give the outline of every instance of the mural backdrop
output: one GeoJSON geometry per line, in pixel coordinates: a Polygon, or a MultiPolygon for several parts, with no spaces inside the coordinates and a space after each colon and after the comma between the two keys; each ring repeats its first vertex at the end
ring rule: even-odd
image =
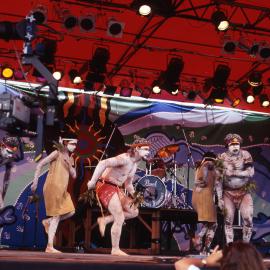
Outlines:
{"type": "MultiPolygon", "coordinates": [[[[64,120],[65,127],[78,135],[79,141],[75,154],[78,178],[70,183],[70,189],[74,202],[78,200],[79,194],[86,190],[86,184],[99,160],[125,151],[125,143],[131,143],[135,134],[148,138],[152,143],[151,158],[156,157],[161,148],[172,144],[178,146],[173,154],[161,160],[165,165],[161,171],[157,171],[154,176],[158,177],[165,186],[167,193],[164,206],[171,207],[172,182],[176,179],[177,187],[176,192],[179,198],[177,205],[181,207],[190,208],[191,191],[193,187],[195,162],[200,160],[204,152],[211,150],[218,154],[225,151],[223,140],[227,133],[237,133],[241,135],[244,141],[242,147],[250,152],[254,160],[256,189],[253,194],[255,205],[253,242],[267,242],[270,238],[270,150],[270,116],[249,112],[213,107],[207,107],[155,101],[139,98],[126,98],[83,94],[75,95],[70,93],[65,95],[61,113],[64,120]]],[[[41,199],[38,204],[30,203],[27,197],[31,195],[30,186],[36,165],[33,160],[34,153],[27,153],[25,159],[13,167],[12,180],[5,201],[5,205],[14,205],[17,219],[15,223],[3,227],[1,237],[1,244],[16,247],[44,247],[46,238],[40,222],[45,216],[44,206],[42,196],[42,189],[46,174],[42,174],[39,183],[38,189],[41,199]]],[[[185,230],[180,228],[180,237],[176,236],[180,249],[185,249],[185,230]]],[[[139,182],[146,172],[146,166],[142,161],[135,180],[139,182]]],[[[45,145],[51,145],[52,135],[51,128],[46,128],[45,133],[45,145]]],[[[3,177],[3,168],[1,168],[1,182],[3,177]]]]}

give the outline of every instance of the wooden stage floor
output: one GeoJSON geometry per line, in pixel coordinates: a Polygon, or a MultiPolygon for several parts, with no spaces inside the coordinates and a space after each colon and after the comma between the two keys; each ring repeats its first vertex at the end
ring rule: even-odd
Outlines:
{"type": "MultiPolygon", "coordinates": [[[[0,252],[0,269],[19,270],[56,270],[88,270],[92,269],[97,270],[157,270],[174,270],[174,262],[181,257],[151,256],[139,256],[135,255],[125,256],[114,256],[107,254],[70,253],[50,254],[44,252],[34,251],[8,250],[1,249],[0,252]]],[[[270,269],[270,259],[264,259],[265,263],[268,269],[270,269]]],[[[217,269],[215,268],[207,268],[210,269],[217,269]]]]}

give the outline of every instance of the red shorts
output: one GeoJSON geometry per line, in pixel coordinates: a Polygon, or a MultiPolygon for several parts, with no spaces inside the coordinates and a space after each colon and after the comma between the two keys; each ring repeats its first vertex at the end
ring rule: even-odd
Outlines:
{"type": "Polygon", "coordinates": [[[98,181],[96,185],[96,194],[98,197],[98,198],[102,204],[105,208],[108,208],[109,203],[113,195],[116,193],[118,194],[120,200],[122,200],[123,197],[125,197],[125,195],[122,189],[121,189],[117,186],[116,185],[105,182],[98,181]]]}

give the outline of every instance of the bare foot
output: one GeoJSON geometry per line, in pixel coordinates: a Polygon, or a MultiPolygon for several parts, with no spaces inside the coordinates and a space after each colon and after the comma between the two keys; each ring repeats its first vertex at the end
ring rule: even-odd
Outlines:
{"type": "Polygon", "coordinates": [[[119,249],[112,249],[111,254],[111,255],[122,256],[130,256],[128,254],[119,249]]]}
{"type": "Polygon", "coordinates": [[[49,219],[45,219],[41,221],[43,222],[42,223],[44,227],[46,233],[48,234],[49,227],[50,223],[49,219]]]}
{"type": "Polygon", "coordinates": [[[45,251],[47,253],[62,253],[62,252],[52,247],[47,247],[45,251]]]}
{"type": "Polygon", "coordinates": [[[97,220],[97,222],[99,226],[99,230],[102,237],[104,237],[105,233],[106,223],[105,224],[105,219],[103,217],[99,217],[97,220]]]}

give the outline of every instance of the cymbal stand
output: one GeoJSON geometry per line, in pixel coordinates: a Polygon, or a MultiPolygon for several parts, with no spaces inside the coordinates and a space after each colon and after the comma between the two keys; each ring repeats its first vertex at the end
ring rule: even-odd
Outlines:
{"type": "Polygon", "coordinates": [[[187,185],[187,189],[185,193],[185,203],[188,208],[189,208],[188,201],[189,203],[189,195],[190,183],[189,179],[190,175],[190,161],[192,161],[193,168],[195,165],[193,157],[191,152],[190,145],[187,139],[186,134],[184,129],[182,128],[183,135],[186,142],[188,152],[187,159],[187,182],[186,180],[187,185]]]}
{"type": "Polygon", "coordinates": [[[176,153],[175,155],[174,153],[173,164],[174,162],[173,167],[173,171],[172,188],[172,194],[173,192],[172,200],[172,204],[174,208],[177,208],[177,175],[176,177],[177,170],[177,166],[175,160],[176,153]]]}

